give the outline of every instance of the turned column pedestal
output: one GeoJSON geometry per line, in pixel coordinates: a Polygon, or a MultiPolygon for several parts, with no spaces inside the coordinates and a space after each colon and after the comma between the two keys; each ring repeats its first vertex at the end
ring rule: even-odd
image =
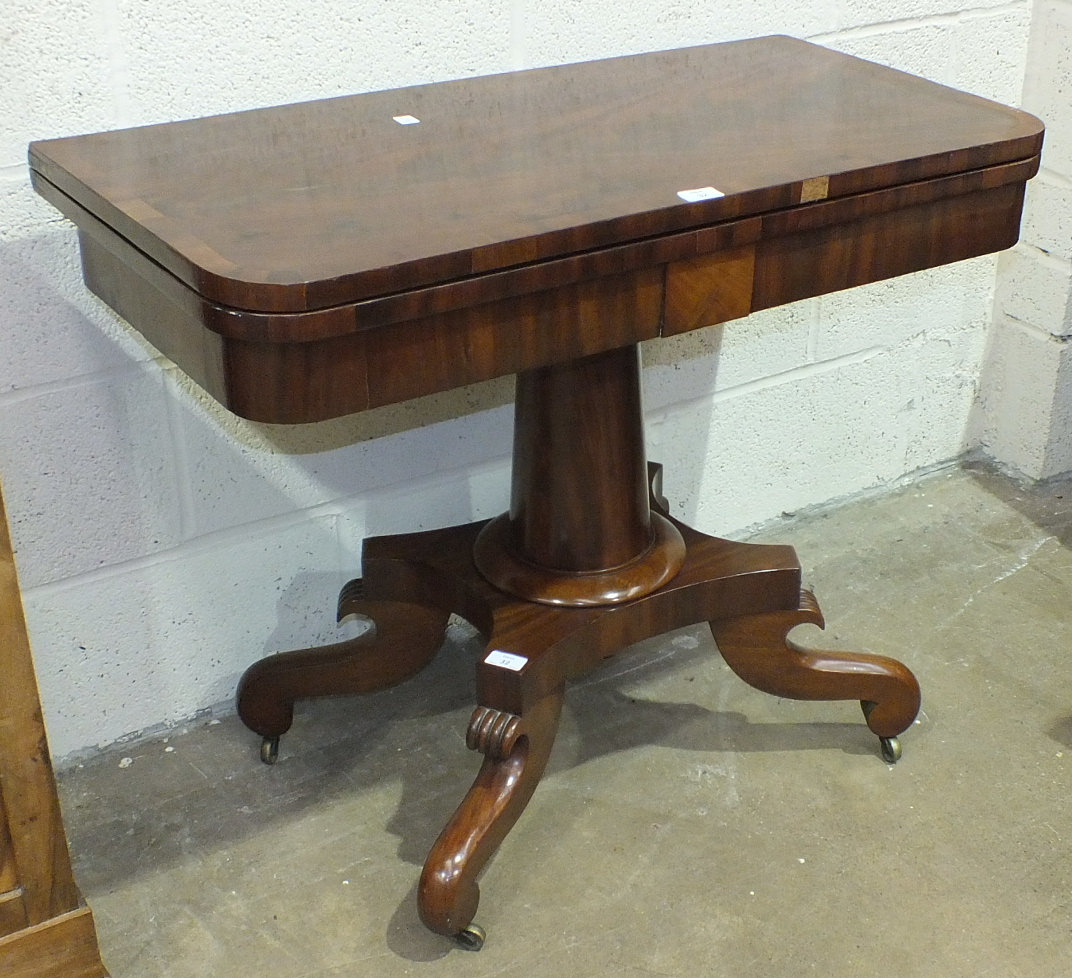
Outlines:
{"type": "Polygon", "coordinates": [[[638,348],[629,346],[561,364],[528,371],[517,376],[511,504],[509,512],[491,521],[477,538],[474,560],[483,577],[500,589],[525,600],[565,607],[579,607],[617,604],[647,595],[676,577],[685,559],[685,546],[679,531],[661,513],[651,511],[643,435],[638,348]]]}

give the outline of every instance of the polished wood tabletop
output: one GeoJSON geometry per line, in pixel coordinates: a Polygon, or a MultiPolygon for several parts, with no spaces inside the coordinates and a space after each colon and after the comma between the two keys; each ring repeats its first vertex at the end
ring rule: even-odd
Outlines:
{"type": "Polygon", "coordinates": [[[35,171],[84,204],[144,252],[207,298],[239,309],[288,311],[316,309],[795,205],[805,181],[828,177],[831,198],[1027,158],[1038,151],[1039,128],[1021,113],[787,37],[663,52],[332,99],[35,144],[30,153],[35,171]],[[722,190],[726,197],[690,205],[677,192],[707,186],[722,190]],[[393,120],[404,113],[421,121],[408,126],[393,120]]]}
{"type": "Polygon", "coordinates": [[[83,229],[89,285],[223,403],[256,421],[318,420],[746,314],[750,311],[1011,245],[1022,206],[1016,191],[1037,167],[1043,126],[1025,113],[796,39],[772,37],[377,92],[31,144],[30,161],[35,187],[83,229]],[[646,309],[576,335],[570,327],[539,322],[540,295],[569,285],[598,294],[600,280],[629,273],[646,309]],[[820,232],[867,216],[885,254],[831,263],[820,232]],[[933,201],[990,189],[985,221],[967,234],[948,234],[950,214],[929,208],[933,201]],[[696,300],[694,259],[722,253],[717,286],[696,300]],[[432,345],[444,356],[398,375],[397,361],[432,345]],[[878,216],[896,211],[924,229],[891,231],[878,216]],[[706,188],[724,196],[687,201],[678,194],[706,188]],[[398,332],[356,337],[398,322],[410,324],[398,332]],[[431,318],[481,307],[446,324],[431,318]],[[1003,198],[1005,222],[995,218],[996,196],[1003,198]]]}

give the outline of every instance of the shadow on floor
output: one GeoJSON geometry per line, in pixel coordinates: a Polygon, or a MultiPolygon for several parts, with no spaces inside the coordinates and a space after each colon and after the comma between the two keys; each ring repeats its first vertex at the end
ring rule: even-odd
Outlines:
{"type": "Polygon", "coordinates": [[[1012,478],[985,460],[976,459],[963,463],[962,468],[975,483],[996,499],[1023,515],[1039,528],[1055,537],[1065,547],[1072,548],[1072,473],[1037,483],[1012,478]]]}
{"type": "MultiPolygon", "coordinates": [[[[93,819],[92,810],[108,810],[103,798],[126,789],[134,780],[111,754],[60,775],[65,805],[78,815],[69,820],[72,852],[94,851],[93,859],[77,867],[83,887],[111,889],[140,874],[153,873],[196,852],[229,847],[281,820],[296,820],[340,800],[400,781],[403,793],[386,827],[399,838],[398,857],[418,868],[478,771],[480,756],[465,748],[464,737],[474,698],[472,665],[481,650],[480,638],[466,624],[454,624],[439,655],[423,673],[396,688],[375,694],[298,704],[294,728],[283,738],[279,762],[270,768],[257,761],[258,739],[233,716],[184,736],[172,769],[139,784],[126,813],[112,812],[106,825],[93,819]]],[[[673,634],[629,648],[568,690],[558,744],[568,737],[569,747],[555,750],[546,776],[640,747],[653,746],[700,752],[786,752],[836,749],[856,755],[877,754],[877,741],[862,722],[754,722],[740,712],[713,709],[698,702],[667,702],[637,696],[632,687],[663,674],[675,671],[702,702],[712,700],[712,669],[718,682],[741,683],[724,665],[706,628],[693,626],[685,649],[671,645],[673,634]]],[[[130,751],[131,764],[167,748],[164,741],[130,751]]]]}

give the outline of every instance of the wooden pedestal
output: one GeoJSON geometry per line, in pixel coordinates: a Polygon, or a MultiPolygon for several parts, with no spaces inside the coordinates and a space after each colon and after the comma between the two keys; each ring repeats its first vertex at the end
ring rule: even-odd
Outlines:
{"type": "Polygon", "coordinates": [[[706,536],[673,519],[661,494],[661,468],[644,462],[637,348],[630,346],[519,375],[515,414],[515,446],[511,510],[489,522],[365,541],[361,578],[348,584],[340,596],[338,616],[361,615],[373,620],[376,629],[346,643],[274,655],[251,666],[241,680],[237,704],[242,721],[265,739],[264,760],[273,761],[298,699],[379,690],[418,673],[438,651],[450,613],[465,617],[485,636],[485,655],[477,665],[478,702],[467,732],[467,745],[485,756],[477,778],[427,859],[419,886],[419,913],[427,927],[477,947],[484,935],[472,922],[479,899],[476,877],[524,809],[541,776],[555,739],[566,683],[628,645],[673,629],[708,621],[727,664],[747,683],[781,697],[818,700],[857,699],[888,760],[900,753],[896,737],[913,722],[920,704],[919,684],[905,666],[884,657],[805,652],[785,639],[797,623],[824,623],[813,595],[801,590],[800,567],[792,548],[738,543],[706,536]]]}

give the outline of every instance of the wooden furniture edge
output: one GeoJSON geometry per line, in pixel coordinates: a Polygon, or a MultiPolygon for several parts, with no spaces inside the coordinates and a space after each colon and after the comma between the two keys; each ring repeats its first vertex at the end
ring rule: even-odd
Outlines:
{"type": "Polygon", "coordinates": [[[0,685],[0,791],[9,823],[11,842],[28,921],[32,925],[78,906],[80,902],[66,846],[27,632],[2,491],[0,485],[0,669],[5,679],[0,685]],[[40,884],[27,870],[35,866],[40,884]],[[48,861],[47,868],[40,865],[43,855],[48,861]]]}
{"type": "Polygon", "coordinates": [[[542,291],[610,275],[702,256],[780,236],[796,234],[843,222],[850,213],[854,220],[1014,183],[1025,183],[1039,170],[1039,154],[1020,160],[836,198],[817,199],[804,206],[798,204],[652,237],[533,262],[325,308],[299,312],[266,312],[222,306],[201,295],[36,170],[30,170],[34,189],[106,250],[133,270],[206,329],[228,339],[265,343],[311,342],[542,291]]]}
{"type": "Polygon", "coordinates": [[[93,918],[90,909],[84,906],[0,939],[0,973],[6,978],[108,978],[108,973],[101,960],[93,918]]]}
{"type": "Polygon", "coordinates": [[[84,278],[89,288],[225,407],[252,421],[287,424],[316,422],[544,365],[546,358],[538,349],[518,349],[518,332],[506,325],[518,316],[538,315],[568,325],[579,307],[594,308],[586,297],[651,290],[650,272],[657,269],[662,279],[662,310],[614,323],[609,315],[587,324],[574,345],[575,356],[725,322],[771,306],[1009,247],[1017,239],[1023,189],[1040,164],[1038,157],[842,198],[826,199],[677,234],[594,251],[308,313],[265,314],[215,305],[191,289],[38,174],[33,175],[37,189],[78,225],[84,278]],[[419,340],[420,347],[430,343],[447,359],[404,358],[412,376],[382,369],[419,340]],[[982,225],[958,234],[958,214],[984,214],[982,225]],[[801,275],[787,274],[786,258],[799,251],[801,275]],[[845,269],[845,281],[831,279],[831,268],[845,269]],[[857,254],[850,262],[830,260],[845,255],[847,247],[857,254]],[[942,224],[941,234],[924,226],[942,224]]]}
{"type": "Polygon", "coordinates": [[[23,918],[29,926],[0,938],[0,973],[9,978],[33,975],[103,975],[90,911],[83,905],[71,867],[39,699],[3,494],[0,484],[0,673],[5,678],[0,684],[0,808],[6,819],[17,887],[9,892],[9,905],[21,904],[23,918]],[[58,957],[64,962],[97,958],[97,971],[30,971],[27,954],[37,953],[44,947],[49,957],[58,957]],[[63,947],[43,945],[35,934],[40,930],[61,941],[75,935],[78,947],[71,949],[69,960],[63,947]],[[78,926],[89,931],[49,930],[55,922],[73,914],[85,919],[78,926]],[[12,961],[24,970],[13,969],[12,961]]]}

